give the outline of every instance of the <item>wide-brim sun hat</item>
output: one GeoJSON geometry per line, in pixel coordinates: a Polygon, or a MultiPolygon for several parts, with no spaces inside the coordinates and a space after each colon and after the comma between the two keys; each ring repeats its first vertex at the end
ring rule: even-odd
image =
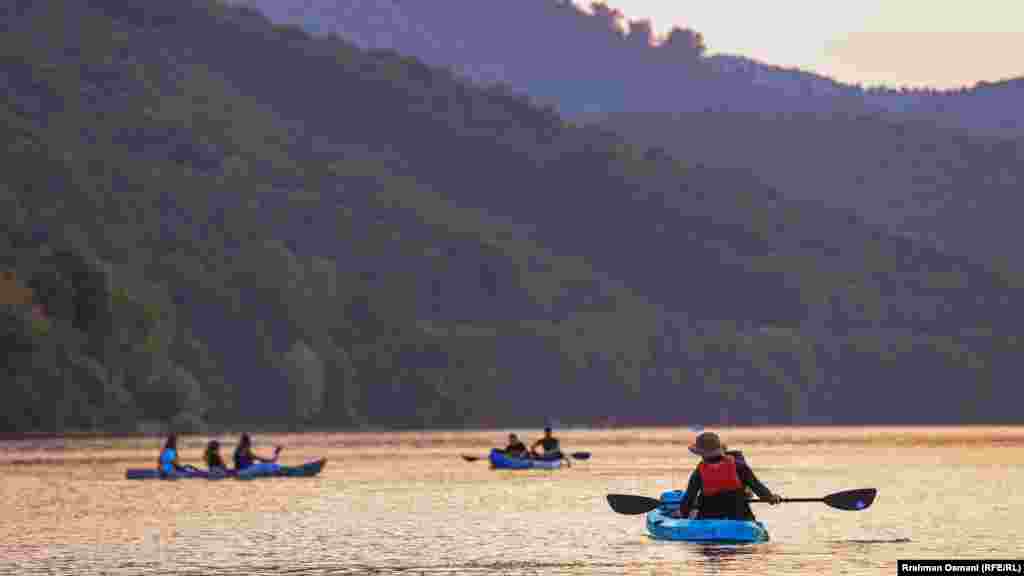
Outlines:
{"type": "Polygon", "coordinates": [[[724,446],[717,434],[710,432],[703,432],[697,436],[694,444],[688,447],[689,451],[694,454],[700,456],[705,456],[720,453],[724,450],[724,446]]]}

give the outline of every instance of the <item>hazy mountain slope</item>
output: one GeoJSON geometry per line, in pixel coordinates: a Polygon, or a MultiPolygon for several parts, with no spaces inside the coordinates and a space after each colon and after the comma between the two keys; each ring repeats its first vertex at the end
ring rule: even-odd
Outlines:
{"type": "Polygon", "coordinates": [[[970,254],[980,261],[998,260],[1011,263],[1015,270],[1024,270],[1014,239],[1019,236],[1016,214],[1021,210],[1020,184],[1024,181],[1024,142],[974,136],[962,130],[939,128],[926,123],[896,123],[874,116],[852,116],[796,114],[774,116],[733,113],[706,113],[673,115],[649,114],[594,115],[587,119],[617,131],[636,143],[663,147],[678,156],[718,166],[748,169],[789,196],[855,209],[870,220],[886,224],[895,232],[918,236],[954,252],[970,254]]]}
{"type": "MultiPolygon", "coordinates": [[[[985,262],[1015,260],[1017,194],[1024,151],[1015,127],[1020,120],[1020,81],[980,84],[972,90],[953,91],[865,90],[819,75],[777,67],[736,56],[706,56],[681,41],[653,44],[649,23],[624,21],[613,9],[598,3],[589,15],[570,3],[547,0],[528,0],[519,3],[469,2],[426,3],[319,0],[296,6],[252,0],[243,0],[277,21],[295,23],[320,33],[334,32],[364,47],[391,47],[482,81],[501,80],[583,123],[604,115],[590,109],[625,115],[607,124],[643,145],[660,145],[691,161],[750,170],[784,195],[854,209],[872,221],[884,223],[896,234],[910,234],[985,262]],[[654,112],[685,114],[683,123],[638,119],[630,114],[654,112]],[[530,50],[521,49],[528,34],[530,50]],[[490,25],[500,16],[501,26],[490,25]]],[[[676,37],[691,37],[679,30],[676,37]]]]}
{"type": "MultiPolygon", "coordinates": [[[[225,383],[202,377],[213,423],[427,426],[540,421],[544,416],[587,422],[613,414],[625,420],[779,422],[1012,420],[1017,325],[1016,287],[972,264],[865,225],[847,213],[786,201],[743,172],[697,168],[594,129],[574,127],[519,96],[477,88],[396,54],[362,52],[340,41],[315,40],[246,12],[198,0],[178,3],[52,2],[14,2],[4,9],[4,84],[10,149],[28,137],[3,180],[19,227],[45,227],[153,288],[177,326],[191,326],[204,357],[168,351],[186,371],[223,371],[225,383]],[[928,413],[909,417],[898,405],[923,393],[921,382],[945,400],[928,413]],[[881,392],[892,402],[877,407],[881,392]]],[[[33,374],[35,359],[14,364],[30,405],[38,388],[79,385],[33,374]]],[[[138,398],[147,395],[154,371],[143,366],[131,375],[138,398]]],[[[20,331],[30,348],[64,342],[20,331]]],[[[142,407],[143,416],[159,420],[171,417],[142,407]]],[[[105,368],[125,361],[92,356],[105,368]]]]}
{"type": "Polygon", "coordinates": [[[650,21],[628,21],[612,5],[593,3],[587,12],[564,0],[522,0],[511,4],[491,0],[431,2],[402,2],[395,0],[310,0],[299,4],[266,0],[231,0],[259,9],[276,22],[300,25],[313,34],[336,34],[366,49],[392,49],[456,71],[480,82],[504,82],[569,114],[589,112],[689,112],[709,110],[741,112],[889,112],[894,120],[921,120],[1015,139],[1024,136],[1024,118],[1021,114],[1021,80],[987,83],[959,91],[868,90],[813,73],[780,67],[733,55],[704,55],[704,41],[714,48],[714,38],[703,39],[698,31],[674,29],[667,39],[654,38],[650,21]]]}
{"type": "Polygon", "coordinates": [[[978,135],[1017,139],[1024,137],[1024,117],[1019,104],[1024,96],[1024,77],[997,81],[980,81],[969,87],[951,90],[863,87],[839,82],[829,77],[802,70],[779,67],[741,56],[717,54],[708,57],[707,61],[716,72],[738,79],[742,78],[754,85],[773,88],[799,96],[828,99],[837,95],[858,96],[875,113],[884,112],[892,122],[921,121],[946,127],[966,129],[978,135]]]}
{"type": "Polygon", "coordinates": [[[743,77],[720,73],[703,57],[703,41],[695,31],[678,29],[663,42],[655,40],[648,22],[625,23],[618,11],[599,3],[589,15],[570,2],[554,0],[523,0],[510,5],[489,0],[434,3],[314,0],[298,5],[261,0],[232,0],[236,4],[255,7],[276,22],[298,25],[317,35],[335,34],[366,49],[390,49],[419,58],[431,65],[447,67],[480,83],[504,83],[556,108],[564,114],[605,111],[699,111],[707,108],[757,111],[840,110],[865,110],[864,99],[853,91],[829,99],[804,97],[803,91],[757,86],[743,77]]]}

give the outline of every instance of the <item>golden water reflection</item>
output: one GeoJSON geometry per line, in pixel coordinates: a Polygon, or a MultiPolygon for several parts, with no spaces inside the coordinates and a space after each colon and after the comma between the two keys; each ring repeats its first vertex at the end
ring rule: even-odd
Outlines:
{"type": "MultiPolygon", "coordinates": [[[[686,429],[565,430],[559,434],[567,451],[590,450],[594,457],[558,471],[491,471],[485,462],[464,463],[461,454],[483,455],[509,432],[336,433],[254,436],[259,450],[283,444],[282,462],[295,464],[326,456],[329,464],[319,478],[240,481],[125,481],[125,468],[153,466],[160,438],[27,439],[0,442],[0,572],[24,574],[567,574],[894,574],[896,558],[1020,557],[1024,428],[943,428],[728,429],[719,431],[731,446],[742,449],[763,482],[784,496],[813,497],[849,488],[876,487],[880,493],[872,509],[856,513],[831,510],[818,503],[754,508],[771,533],[772,542],[754,546],[707,546],[655,541],[645,535],[642,516],[622,516],[609,511],[604,496],[611,491],[656,496],[662,491],[683,487],[696,461],[684,448],[694,435],[686,429]]],[[[206,437],[182,437],[182,460],[198,465],[206,437]]],[[[221,444],[232,446],[236,438],[226,436],[221,444]]],[[[531,439],[537,432],[513,430],[531,439]]]]}

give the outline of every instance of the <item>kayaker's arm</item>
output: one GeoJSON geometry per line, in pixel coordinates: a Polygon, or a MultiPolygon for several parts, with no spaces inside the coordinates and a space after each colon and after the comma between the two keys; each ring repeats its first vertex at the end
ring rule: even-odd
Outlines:
{"type": "Polygon", "coordinates": [[[173,469],[177,471],[184,471],[191,467],[186,465],[182,465],[180,461],[180,457],[176,449],[175,451],[173,460],[171,462],[173,469]]]}
{"type": "Polygon", "coordinates": [[[680,503],[680,507],[678,513],[680,517],[686,517],[694,506],[702,489],[702,481],[699,472],[694,471],[691,475],[684,498],[680,503]]]}
{"type": "Polygon", "coordinates": [[[773,495],[771,491],[757,479],[751,468],[744,463],[737,462],[737,472],[742,482],[747,486],[749,486],[758,497],[765,500],[771,500],[773,495]]]}
{"type": "Polygon", "coordinates": [[[277,460],[282,447],[279,446],[275,448],[274,455],[272,458],[266,458],[259,456],[255,454],[250,451],[250,456],[254,461],[266,463],[275,463],[277,460]]]}

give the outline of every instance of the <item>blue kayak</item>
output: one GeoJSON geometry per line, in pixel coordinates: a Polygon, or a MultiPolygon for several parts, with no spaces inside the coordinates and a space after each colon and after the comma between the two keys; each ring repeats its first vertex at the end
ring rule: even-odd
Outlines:
{"type": "Polygon", "coordinates": [[[233,470],[224,472],[203,470],[195,468],[178,471],[166,477],[162,477],[157,469],[127,469],[126,478],[139,480],[150,479],[189,479],[196,478],[214,480],[229,478],[250,479],[272,477],[310,477],[315,476],[321,472],[326,463],[326,459],[321,459],[298,466],[280,466],[274,473],[258,467],[250,470],[244,470],[239,473],[233,470]]]}
{"type": "Polygon", "coordinates": [[[653,538],[663,540],[731,544],[767,542],[770,536],[762,523],[754,521],[724,520],[707,520],[675,518],[670,516],[671,512],[677,509],[686,492],[677,490],[663,493],[660,499],[663,505],[647,514],[647,529],[653,538]]]}
{"type": "Polygon", "coordinates": [[[507,456],[500,450],[496,449],[492,449],[489,456],[490,463],[493,468],[504,469],[559,469],[562,465],[562,458],[555,459],[515,458],[507,456]]]}

